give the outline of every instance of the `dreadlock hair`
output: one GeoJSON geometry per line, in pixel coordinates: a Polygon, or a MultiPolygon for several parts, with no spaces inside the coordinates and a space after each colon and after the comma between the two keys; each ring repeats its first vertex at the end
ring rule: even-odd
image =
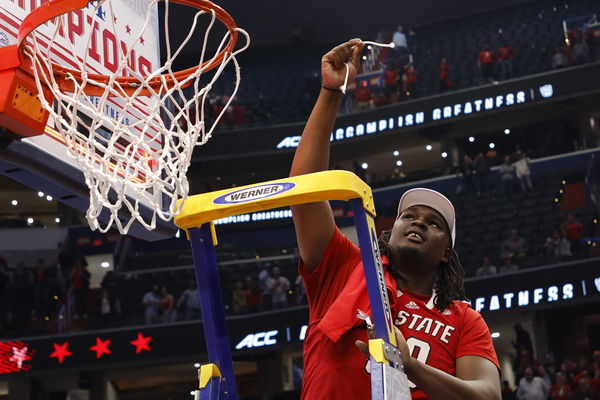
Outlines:
{"type": "MultiPolygon", "coordinates": [[[[434,288],[436,289],[436,297],[434,301],[435,308],[442,310],[448,307],[455,300],[467,300],[464,289],[464,268],[460,262],[457,252],[452,248],[448,262],[440,262],[435,274],[434,288]]],[[[387,256],[391,264],[396,258],[395,251],[389,244],[389,240],[391,236],[391,229],[383,232],[378,239],[378,243],[381,254],[387,256]]],[[[407,279],[400,274],[398,270],[394,268],[390,268],[390,273],[396,278],[406,283],[407,279]]]]}

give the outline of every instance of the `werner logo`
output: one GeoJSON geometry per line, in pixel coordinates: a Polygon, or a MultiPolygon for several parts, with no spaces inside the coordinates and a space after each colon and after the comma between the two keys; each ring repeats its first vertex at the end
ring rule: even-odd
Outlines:
{"type": "Polygon", "coordinates": [[[217,204],[234,204],[248,202],[274,196],[290,190],[295,187],[295,184],[288,182],[281,182],[283,183],[264,184],[238,190],[219,197],[212,201],[217,204]]]}
{"type": "Polygon", "coordinates": [[[248,335],[234,347],[238,350],[245,348],[252,348],[268,346],[277,344],[277,339],[275,338],[278,334],[278,330],[272,330],[272,331],[253,333],[248,335]]]}

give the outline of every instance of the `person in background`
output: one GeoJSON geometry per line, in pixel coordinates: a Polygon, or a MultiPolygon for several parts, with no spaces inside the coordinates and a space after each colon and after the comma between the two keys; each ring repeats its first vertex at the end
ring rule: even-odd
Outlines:
{"type": "Polygon", "coordinates": [[[396,63],[392,61],[388,65],[384,73],[384,90],[387,102],[391,104],[398,102],[399,98],[399,84],[400,78],[398,72],[396,68],[396,63]]]}
{"type": "Polygon", "coordinates": [[[533,190],[530,167],[531,161],[523,151],[520,156],[519,160],[515,161],[515,168],[516,176],[519,180],[521,187],[522,191],[524,192],[533,190]]]}
{"type": "Polygon", "coordinates": [[[474,165],[475,175],[474,175],[477,192],[478,195],[484,193],[488,190],[489,186],[489,181],[490,163],[487,157],[481,152],[475,157],[474,165]]]}
{"type": "Polygon", "coordinates": [[[573,45],[573,54],[576,64],[579,65],[589,62],[590,49],[586,42],[582,39],[577,39],[573,45]]]}
{"type": "Polygon", "coordinates": [[[513,257],[520,258],[526,256],[528,249],[528,244],[526,240],[519,236],[519,230],[513,228],[510,232],[510,237],[505,240],[502,244],[501,249],[501,253],[503,257],[513,257]]]}
{"type": "Polygon", "coordinates": [[[160,289],[158,285],[154,284],[151,290],[145,293],[142,300],[142,303],[144,307],[144,320],[146,325],[150,325],[158,321],[160,306],[161,299],[160,294],[160,289]]]}
{"type": "Polygon", "coordinates": [[[363,81],[358,84],[356,89],[354,93],[354,97],[356,101],[356,106],[359,111],[365,110],[373,108],[372,97],[371,92],[367,86],[367,82],[363,81]]]}
{"type": "Polygon", "coordinates": [[[452,88],[453,84],[450,78],[450,72],[451,68],[445,57],[443,57],[441,62],[438,68],[439,80],[440,91],[443,92],[452,88]]]}
{"type": "Polygon", "coordinates": [[[232,310],[233,314],[241,314],[246,312],[246,307],[247,303],[246,294],[241,280],[234,281],[234,287],[232,293],[232,310]]]}
{"type": "Polygon", "coordinates": [[[477,277],[488,276],[496,275],[497,273],[497,268],[493,265],[491,263],[490,258],[486,256],[483,260],[482,266],[477,269],[476,274],[477,277]]]}
{"type": "Polygon", "coordinates": [[[513,390],[510,386],[508,381],[503,379],[502,384],[502,400],[517,400],[516,395],[513,390]]]}
{"type": "Polygon", "coordinates": [[[194,280],[189,280],[188,284],[188,288],[184,291],[180,297],[177,302],[177,307],[179,308],[185,305],[185,320],[200,319],[201,317],[201,313],[199,300],[196,285],[194,280]]]}
{"type": "Polygon", "coordinates": [[[259,285],[255,281],[252,277],[248,276],[245,279],[246,287],[245,291],[246,295],[246,303],[247,309],[249,313],[255,313],[260,311],[262,307],[262,296],[263,292],[259,285]]]}
{"type": "Polygon", "coordinates": [[[75,299],[75,313],[74,318],[77,319],[81,317],[87,318],[87,303],[89,291],[90,279],[91,275],[87,268],[87,263],[85,259],[81,258],[75,262],[75,266],[72,272],[71,279],[71,283],[75,299]]]}
{"type": "Polygon", "coordinates": [[[398,25],[397,29],[394,33],[392,37],[392,41],[394,44],[394,52],[398,61],[401,61],[403,57],[407,54],[408,48],[407,38],[404,32],[404,29],[402,25],[398,25]]]}
{"type": "Polygon", "coordinates": [[[580,244],[583,237],[583,225],[577,219],[573,213],[569,213],[565,222],[563,223],[562,228],[565,233],[566,239],[570,241],[572,254],[576,256],[580,256],[580,244]]]}
{"type": "Polygon", "coordinates": [[[555,383],[551,386],[549,394],[551,400],[572,400],[572,395],[571,386],[567,382],[566,378],[562,372],[558,371],[555,375],[555,383]]]}
{"type": "Polygon", "coordinates": [[[499,274],[503,274],[515,272],[519,271],[519,267],[514,262],[513,264],[513,260],[511,256],[504,256],[503,259],[503,264],[499,269],[499,274]]]}
{"type": "Polygon", "coordinates": [[[176,321],[177,317],[177,311],[175,307],[175,301],[173,296],[165,285],[161,288],[162,296],[160,304],[161,318],[163,323],[168,323],[176,321]]]}
{"type": "Polygon", "coordinates": [[[501,190],[505,193],[511,193],[514,189],[515,184],[514,183],[516,178],[515,171],[515,166],[511,162],[511,158],[508,154],[504,158],[504,162],[499,168],[499,172],[501,180],[501,190]]]}
{"type": "Polygon", "coordinates": [[[269,288],[271,292],[272,296],[272,301],[273,309],[281,309],[287,307],[288,301],[287,297],[290,286],[290,282],[286,277],[281,275],[280,268],[275,266],[272,271],[272,276],[269,282],[269,288]]]}
{"type": "Polygon", "coordinates": [[[500,79],[511,79],[513,76],[513,61],[515,53],[515,49],[506,42],[503,42],[501,47],[498,50],[498,58],[500,69],[500,79]]]}
{"type": "Polygon", "coordinates": [[[483,83],[490,83],[494,81],[494,72],[495,54],[490,48],[489,44],[486,43],[483,48],[479,54],[478,63],[478,67],[480,68],[483,80],[483,83]]]}
{"type": "Polygon", "coordinates": [[[568,64],[568,59],[566,55],[561,51],[560,47],[556,47],[554,54],[552,58],[552,69],[560,69],[566,67],[568,64]]]}
{"type": "Polygon", "coordinates": [[[558,260],[563,261],[568,259],[572,256],[571,249],[571,244],[569,240],[565,237],[565,232],[563,227],[560,231],[558,229],[554,229],[551,236],[547,238],[544,245],[545,253],[546,258],[550,260],[558,260]]]}
{"type": "Polygon", "coordinates": [[[534,375],[532,368],[525,368],[525,375],[520,381],[518,386],[517,395],[518,400],[546,400],[548,396],[549,389],[543,379],[539,377],[534,375]]]}
{"type": "Polygon", "coordinates": [[[403,79],[402,78],[403,86],[403,96],[409,98],[409,97],[413,98],[418,97],[417,80],[417,73],[412,63],[408,63],[404,68],[403,79]]]}
{"type": "Polygon", "coordinates": [[[295,281],[296,297],[297,306],[298,305],[306,305],[308,301],[307,299],[306,288],[304,282],[304,281],[301,275],[298,275],[295,281]]]}

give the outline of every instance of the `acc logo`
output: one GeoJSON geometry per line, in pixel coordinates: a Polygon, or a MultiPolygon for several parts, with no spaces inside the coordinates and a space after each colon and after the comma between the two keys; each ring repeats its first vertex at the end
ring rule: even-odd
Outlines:
{"type": "Polygon", "coordinates": [[[260,185],[238,190],[219,197],[212,201],[217,204],[234,204],[248,202],[252,201],[277,195],[290,190],[295,187],[295,183],[283,182],[281,183],[277,183],[260,185]]]}
{"type": "Polygon", "coordinates": [[[10,42],[8,37],[4,32],[0,32],[0,47],[5,47],[10,45],[10,42]]]}
{"type": "Polygon", "coordinates": [[[251,348],[267,346],[276,344],[277,342],[276,338],[273,337],[278,334],[278,330],[272,330],[274,331],[262,332],[248,335],[234,347],[237,351],[243,348],[251,348]]]}

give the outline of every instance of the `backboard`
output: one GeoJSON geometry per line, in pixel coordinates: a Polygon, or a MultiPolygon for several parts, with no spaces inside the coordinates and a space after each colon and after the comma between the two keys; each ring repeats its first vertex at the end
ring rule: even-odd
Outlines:
{"type": "MultiPolygon", "coordinates": [[[[90,72],[107,75],[114,72],[124,53],[128,56],[127,63],[131,69],[146,75],[160,66],[160,37],[157,6],[148,14],[147,9],[150,4],[148,0],[111,1],[109,7],[97,6],[93,3],[82,9],[70,13],[62,18],[62,27],[56,36],[58,18],[37,28],[38,38],[37,45],[46,50],[51,42],[50,50],[53,62],[71,68],[75,67],[77,62],[86,62],[90,72]],[[143,34],[136,43],[133,38],[143,30],[143,34]]],[[[0,172],[35,189],[51,194],[54,198],[82,211],[87,208],[89,194],[83,174],[75,159],[68,153],[64,139],[56,129],[55,120],[49,119],[45,130],[38,136],[24,138],[19,141],[6,141],[0,145],[0,172]]],[[[0,47],[15,44],[21,21],[35,8],[47,1],[41,0],[4,0],[0,5],[0,47]]],[[[137,96],[129,106],[122,100],[110,98],[105,102],[102,112],[112,116],[119,115],[125,124],[134,125],[155,106],[149,97],[137,96]]],[[[174,235],[176,229],[172,224],[159,221],[155,230],[151,232],[132,226],[130,234],[150,240],[160,239],[174,235]]],[[[163,147],[163,138],[151,129],[138,128],[137,132],[151,138],[150,151],[157,151],[163,147]]],[[[96,126],[96,140],[110,140],[111,130],[102,126],[96,126]]],[[[89,95],[89,105],[93,106],[99,100],[89,95]]],[[[119,142],[116,146],[124,149],[128,144],[119,142]]],[[[160,201],[161,193],[155,193],[156,201],[160,201]]],[[[86,114],[85,107],[81,107],[81,113],[86,114]]],[[[143,202],[140,211],[144,212],[143,202]]]]}

